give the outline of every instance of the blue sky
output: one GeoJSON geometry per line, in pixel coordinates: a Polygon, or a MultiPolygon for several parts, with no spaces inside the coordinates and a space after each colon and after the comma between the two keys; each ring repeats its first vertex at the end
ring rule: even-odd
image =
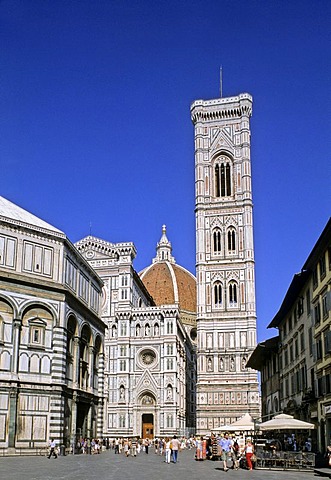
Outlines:
{"type": "Polygon", "coordinates": [[[176,261],[195,273],[194,171],[193,128],[190,118],[190,105],[194,100],[219,97],[219,67],[223,66],[223,97],[248,92],[255,98],[251,126],[258,332],[260,341],[277,332],[265,329],[279,308],[294,273],[299,271],[330,216],[330,153],[331,3],[327,0],[304,1],[148,0],[96,1],[88,0],[1,0],[0,5],[0,102],[0,157],[1,161],[0,194],[64,231],[74,243],[89,233],[112,242],[133,241],[139,251],[134,265],[137,271],[150,264],[164,222],[176,261]]]}

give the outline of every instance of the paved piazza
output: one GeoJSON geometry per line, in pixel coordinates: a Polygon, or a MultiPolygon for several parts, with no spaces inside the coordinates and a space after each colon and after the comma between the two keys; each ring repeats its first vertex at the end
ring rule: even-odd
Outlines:
{"type": "Polygon", "coordinates": [[[244,470],[225,472],[221,470],[221,461],[208,461],[198,462],[194,460],[194,450],[180,452],[178,464],[164,464],[164,458],[151,451],[148,455],[142,452],[135,458],[126,458],[123,454],[115,455],[113,451],[106,451],[99,455],[73,455],[49,459],[40,456],[18,457],[0,457],[1,479],[18,480],[48,480],[53,479],[62,480],[74,480],[93,479],[104,480],[108,479],[121,480],[169,480],[173,478],[184,480],[220,479],[257,480],[311,480],[320,478],[311,472],[256,470],[251,472],[244,470]]]}

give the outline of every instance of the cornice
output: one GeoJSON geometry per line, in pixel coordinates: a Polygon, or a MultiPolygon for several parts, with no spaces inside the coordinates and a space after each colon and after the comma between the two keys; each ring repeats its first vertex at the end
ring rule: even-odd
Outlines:
{"type": "Polygon", "coordinates": [[[20,221],[10,219],[6,217],[0,216],[0,222],[4,230],[6,229],[10,232],[17,233],[18,231],[27,236],[41,240],[45,240],[45,236],[47,239],[51,239],[52,243],[61,244],[64,239],[66,239],[66,235],[64,233],[50,230],[37,226],[28,224],[20,221]]]}
{"type": "Polygon", "coordinates": [[[234,97],[221,98],[212,100],[198,100],[192,103],[191,108],[191,119],[194,125],[195,124],[200,121],[219,121],[225,119],[236,119],[245,116],[251,117],[252,113],[252,97],[247,92],[234,97]]]}
{"type": "Polygon", "coordinates": [[[129,256],[133,259],[136,255],[136,248],[132,242],[122,243],[111,243],[93,236],[88,236],[75,243],[75,247],[82,253],[89,249],[99,253],[109,255],[110,257],[123,256],[129,256]]]}

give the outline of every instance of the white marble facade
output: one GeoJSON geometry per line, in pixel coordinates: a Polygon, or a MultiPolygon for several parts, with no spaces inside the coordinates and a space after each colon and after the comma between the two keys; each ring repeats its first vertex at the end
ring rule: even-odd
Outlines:
{"type": "Polygon", "coordinates": [[[231,423],[247,412],[256,418],[260,413],[257,374],[246,366],[246,361],[256,345],[256,322],[251,172],[250,151],[250,118],[252,110],[252,98],[248,93],[234,97],[195,101],[191,107],[191,116],[195,131],[195,166],[197,295],[198,348],[197,355],[197,433],[204,434],[221,425],[231,423]]]}
{"type": "MultiPolygon", "coordinates": [[[[156,306],[133,266],[136,251],[133,243],[111,243],[104,240],[89,236],[76,243],[77,248],[104,281],[102,309],[102,318],[108,328],[105,343],[105,379],[104,436],[111,437],[133,435],[140,437],[162,436],[181,432],[185,435],[189,430],[187,403],[187,397],[191,392],[186,392],[187,377],[195,361],[193,348],[188,333],[181,322],[179,304],[156,306]]],[[[195,428],[191,424],[191,432],[195,428]]]]}
{"type": "Polygon", "coordinates": [[[103,366],[104,325],[98,316],[102,285],[102,281],[84,260],[62,232],[0,196],[0,447],[5,452],[28,449],[36,451],[53,437],[61,444],[68,446],[76,436],[81,434],[98,435],[102,434],[103,366]]]}

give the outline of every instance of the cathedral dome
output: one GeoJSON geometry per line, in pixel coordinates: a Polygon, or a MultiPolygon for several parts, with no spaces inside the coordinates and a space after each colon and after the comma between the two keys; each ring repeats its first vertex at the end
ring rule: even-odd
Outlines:
{"type": "Polygon", "coordinates": [[[184,268],[176,264],[175,260],[171,253],[172,249],[171,244],[166,236],[166,226],[162,227],[162,236],[160,241],[157,245],[157,254],[152,264],[139,273],[141,279],[157,305],[178,304],[180,309],[190,312],[196,312],[196,279],[193,274],[184,268]]]}

